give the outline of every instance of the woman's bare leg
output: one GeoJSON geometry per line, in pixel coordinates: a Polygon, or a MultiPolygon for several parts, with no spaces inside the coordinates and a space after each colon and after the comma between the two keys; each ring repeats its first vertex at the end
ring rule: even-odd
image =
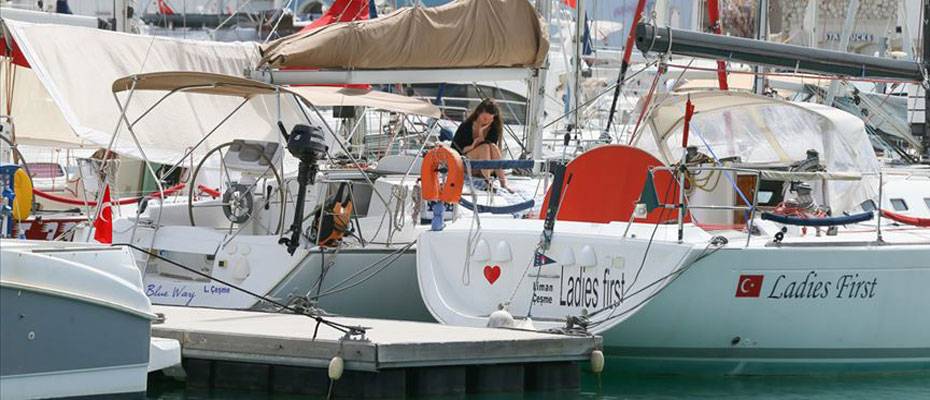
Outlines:
{"type": "MultiPolygon", "coordinates": [[[[471,150],[471,152],[467,153],[467,158],[474,160],[491,160],[492,151],[491,147],[494,145],[481,145],[471,150]]],[[[491,171],[484,169],[478,171],[482,177],[490,183],[491,177],[491,171]]]]}
{"type": "MultiPolygon", "coordinates": [[[[494,144],[490,144],[489,155],[491,160],[498,160],[502,159],[502,153],[498,146],[494,144]]],[[[509,189],[507,183],[507,179],[503,169],[497,169],[496,174],[500,182],[502,188],[509,189]]]]}

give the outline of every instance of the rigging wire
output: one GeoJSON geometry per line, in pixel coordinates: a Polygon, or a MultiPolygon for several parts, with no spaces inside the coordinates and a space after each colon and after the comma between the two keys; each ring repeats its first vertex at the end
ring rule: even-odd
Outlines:
{"type": "MultiPolygon", "coordinates": [[[[115,247],[124,246],[149,255],[150,256],[202,277],[219,283],[258,299],[275,305],[299,315],[305,316],[315,320],[318,328],[321,323],[346,334],[363,333],[368,329],[360,326],[350,326],[335,322],[279,302],[266,296],[258,294],[249,290],[225,281],[184,265],[160,255],[147,249],[142,248],[130,243],[115,243],[110,246],[115,247]]],[[[316,337],[316,329],[314,335],[314,340],[316,337]]]]}
{"type": "Polygon", "coordinates": [[[685,272],[693,266],[699,261],[715,253],[724,247],[728,241],[723,236],[717,236],[711,240],[705,248],[701,255],[691,262],[651,282],[647,285],[632,293],[626,295],[616,302],[606,307],[591,314],[592,316],[611,308],[612,310],[611,314],[602,320],[592,322],[588,324],[588,327],[595,327],[620,317],[636,310],[666,289],[685,272]],[[644,291],[662,282],[668,278],[672,278],[670,282],[647,296],[646,298],[617,314],[613,313],[623,301],[644,291]],[[714,246],[713,250],[710,246],[714,246]]]}
{"type": "MultiPolygon", "coordinates": [[[[591,98],[579,105],[579,108],[585,108],[593,103],[603,96],[613,91],[615,86],[617,83],[615,82],[591,98]]],[[[626,78],[623,82],[628,82],[657,63],[657,59],[647,63],[641,68],[626,78]]],[[[548,128],[561,120],[574,113],[574,109],[570,109],[569,111],[560,115],[551,121],[542,126],[542,130],[548,128]]]]}
{"type": "Polygon", "coordinates": [[[346,278],[329,288],[325,292],[319,293],[316,298],[318,298],[342,292],[355,287],[369,280],[398,260],[408,250],[417,242],[411,242],[399,248],[346,278]],[[363,278],[346,286],[342,286],[356,277],[366,272],[376,268],[378,269],[363,278]],[[379,264],[384,263],[384,265],[379,264]]]}

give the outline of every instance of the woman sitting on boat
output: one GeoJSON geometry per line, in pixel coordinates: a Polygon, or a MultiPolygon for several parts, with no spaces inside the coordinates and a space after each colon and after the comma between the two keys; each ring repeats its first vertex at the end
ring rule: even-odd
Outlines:
{"type": "MultiPolygon", "coordinates": [[[[462,155],[472,160],[498,160],[502,157],[500,147],[503,134],[503,124],[499,108],[493,99],[487,97],[476,107],[466,120],[460,124],[452,140],[452,147],[462,155]]],[[[499,180],[502,188],[508,189],[506,177],[502,169],[497,169],[495,173],[499,180]]],[[[491,172],[487,170],[475,171],[474,176],[482,176],[491,184],[491,172]]]]}

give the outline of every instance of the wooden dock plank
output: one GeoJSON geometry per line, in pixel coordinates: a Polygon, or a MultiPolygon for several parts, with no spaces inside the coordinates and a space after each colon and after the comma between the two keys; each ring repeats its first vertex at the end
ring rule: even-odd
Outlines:
{"type": "Polygon", "coordinates": [[[329,319],[344,325],[368,327],[364,340],[345,340],[342,332],[324,325],[320,325],[317,340],[312,340],[316,321],[301,315],[164,306],[153,306],[155,312],[164,314],[165,322],[152,326],[152,336],[176,339],[180,342],[189,384],[193,387],[238,389],[320,395],[328,386],[327,366],[333,357],[340,356],[345,360],[345,373],[334,387],[338,396],[353,398],[376,398],[413,396],[458,395],[467,392],[515,391],[539,388],[578,388],[579,362],[588,360],[591,352],[601,346],[600,337],[560,335],[516,330],[456,327],[415,322],[335,317],[329,319]]]}

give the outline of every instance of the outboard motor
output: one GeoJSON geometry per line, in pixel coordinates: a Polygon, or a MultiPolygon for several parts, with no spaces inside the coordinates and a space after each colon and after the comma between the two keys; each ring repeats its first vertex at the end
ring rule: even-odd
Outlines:
{"type": "Polygon", "coordinates": [[[318,171],[318,162],[326,155],[328,148],[325,143],[322,131],[319,127],[299,124],[294,126],[289,136],[281,121],[277,124],[287,142],[287,149],[293,156],[299,160],[298,175],[297,179],[299,187],[293,223],[290,228],[291,238],[284,237],[279,240],[280,244],[286,245],[288,253],[293,255],[300,243],[307,186],[314,184],[315,178],[318,171]]]}

